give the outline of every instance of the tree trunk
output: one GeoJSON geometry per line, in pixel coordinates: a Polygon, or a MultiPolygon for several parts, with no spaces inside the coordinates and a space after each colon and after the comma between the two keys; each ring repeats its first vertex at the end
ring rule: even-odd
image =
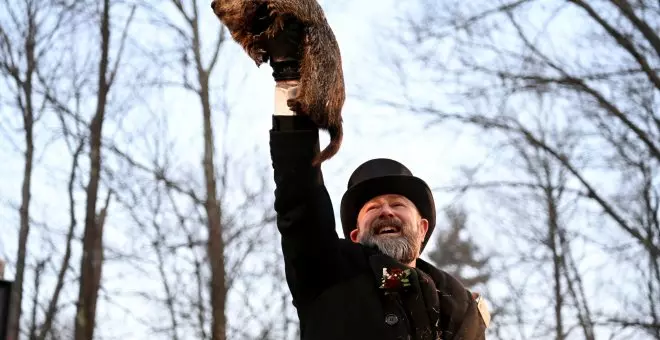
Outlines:
{"type": "Polygon", "coordinates": [[[96,210],[101,168],[101,143],[102,129],[109,86],[107,79],[110,32],[110,20],[109,16],[110,6],[109,0],[104,0],[101,27],[101,56],[99,64],[97,105],[95,114],[90,125],[90,174],[86,192],[87,196],[86,206],[85,227],[83,239],[83,251],[81,263],[79,295],[74,332],[74,340],[93,340],[96,319],[96,311],[103,261],[103,218],[104,212],[101,213],[102,217],[97,216],[96,210]]]}
{"type": "Polygon", "coordinates": [[[40,260],[36,265],[34,272],[34,288],[30,318],[29,331],[29,340],[35,340],[37,332],[37,310],[40,306],[39,305],[39,296],[42,280],[42,275],[47,261],[40,260]]]}
{"type": "Polygon", "coordinates": [[[217,197],[217,188],[215,172],[214,149],[214,137],[211,115],[209,75],[213,64],[206,70],[203,64],[197,11],[195,2],[193,2],[195,14],[192,21],[193,49],[200,88],[199,94],[203,112],[204,146],[204,158],[203,162],[206,191],[205,209],[207,214],[208,242],[207,248],[211,271],[211,278],[212,340],[226,340],[226,326],[225,305],[227,293],[224,250],[225,244],[223,239],[222,214],[217,197]]]}
{"type": "MultiPolygon", "coordinates": [[[[26,143],[25,162],[24,175],[22,187],[22,200],[20,210],[20,225],[18,251],[16,263],[16,275],[13,283],[12,296],[12,302],[10,303],[9,320],[9,332],[8,339],[18,339],[20,324],[24,275],[27,249],[27,244],[30,226],[29,221],[29,207],[31,196],[31,183],[34,145],[33,144],[33,134],[32,123],[30,114],[26,114],[25,121],[26,143]]],[[[28,104],[28,107],[32,105],[28,104]]]]}
{"type": "Polygon", "coordinates": [[[24,83],[21,84],[17,78],[17,84],[22,89],[25,102],[21,102],[20,94],[18,100],[23,112],[23,118],[25,137],[25,162],[22,187],[21,191],[20,222],[18,252],[16,262],[16,276],[13,285],[8,324],[8,339],[17,340],[20,332],[20,323],[22,304],[23,286],[25,266],[27,253],[27,244],[29,236],[30,226],[30,216],[29,211],[31,196],[31,182],[33,166],[34,145],[33,132],[35,118],[33,104],[33,77],[36,65],[35,54],[35,39],[36,31],[35,20],[33,16],[34,12],[28,11],[28,32],[25,43],[25,50],[27,63],[26,76],[24,83]]]}
{"type": "Polygon", "coordinates": [[[550,249],[552,253],[554,287],[555,337],[556,340],[563,340],[564,338],[563,322],[562,317],[563,298],[562,291],[562,257],[560,248],[557,241],[559,229],[558,222],[558,215],[556,203],[554,197],[554,191],[552,187],[548,186],[545,191],[547,207],[548,239],[550,249]]]}
{"type": "Polygon", "coordinates": [[[200,82],[202,86],[201,97],[203,107],[204,141],[204,161],[203,161],[207,195],[205,206],[208,222],[208,257],[210,261],[211,271],[211,295],[212,321],[212,340],[226,340],[225,295],[226,295],[224,257],[224,244],[222,233],[221,210],[217,198],[216,192],[217,188],[215,174],[213,138],[213,131],[212,127],[208,85],[208,78],[206,74],[200,74],[200,82]]]}

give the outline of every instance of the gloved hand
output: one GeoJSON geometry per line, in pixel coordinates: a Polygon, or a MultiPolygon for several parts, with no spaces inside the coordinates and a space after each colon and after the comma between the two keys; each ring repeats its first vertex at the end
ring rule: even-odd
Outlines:
{"type": "Polygon", "coordinates": [[[278,32],[274,38],[270,39],[266,42],[266,51],[270,58],[269,62],[273,70],[273,77],[275,81],[290,80],[298,80],[300,77],[300,61],[302,57],[302,48],[303,28],[301,24],[294,19],[286,19],[282,31],[278,32]]]}

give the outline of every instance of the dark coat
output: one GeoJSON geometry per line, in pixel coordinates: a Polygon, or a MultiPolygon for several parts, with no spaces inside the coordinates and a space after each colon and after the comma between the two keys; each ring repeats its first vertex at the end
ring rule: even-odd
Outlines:
{"type": "Polygon", "coordinates": [[[306,117],[285,117],[275,116],[270,134],[270,144],[275,186],[275,207],[285,264],[286,278],[299,317],[302,339],[317,340],[338,340],[453,339],[476,340],[485,339],[485,325],[470,292],[455,278],[420,259],[417,260],[417,268],[411,268],[410,287],[389,293],[380,288],[383,268],[410,268],[381,253],[376,247],[369,247],[338,237],[332,205],[320,168],[311,166],[312,159],[319,151],[319,131],[306,117]]]}

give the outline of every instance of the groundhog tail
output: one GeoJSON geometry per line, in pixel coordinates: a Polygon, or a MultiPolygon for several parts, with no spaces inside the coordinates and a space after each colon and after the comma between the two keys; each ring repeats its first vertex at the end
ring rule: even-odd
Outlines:
{"type": "Polygon", "coordinates": [[[319,153],[314,159],[312,164],[314,167],[318,166],[325,161],[333,157],[339,150],[342,142],[343,136],[343,128],[341,123],[338,127],[330,127],[328,130],[330,137],[330,141],[327,147],[319,153]]]}

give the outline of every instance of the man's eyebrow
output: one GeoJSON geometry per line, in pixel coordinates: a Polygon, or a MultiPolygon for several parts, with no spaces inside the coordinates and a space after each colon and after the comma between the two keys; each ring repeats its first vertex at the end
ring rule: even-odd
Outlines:
{"type": "Polygon", "coordinates": [[[363,209],[366,208],[368,208],[376,204],[375,202],[368,202],[363,205],[363,209]]]}

